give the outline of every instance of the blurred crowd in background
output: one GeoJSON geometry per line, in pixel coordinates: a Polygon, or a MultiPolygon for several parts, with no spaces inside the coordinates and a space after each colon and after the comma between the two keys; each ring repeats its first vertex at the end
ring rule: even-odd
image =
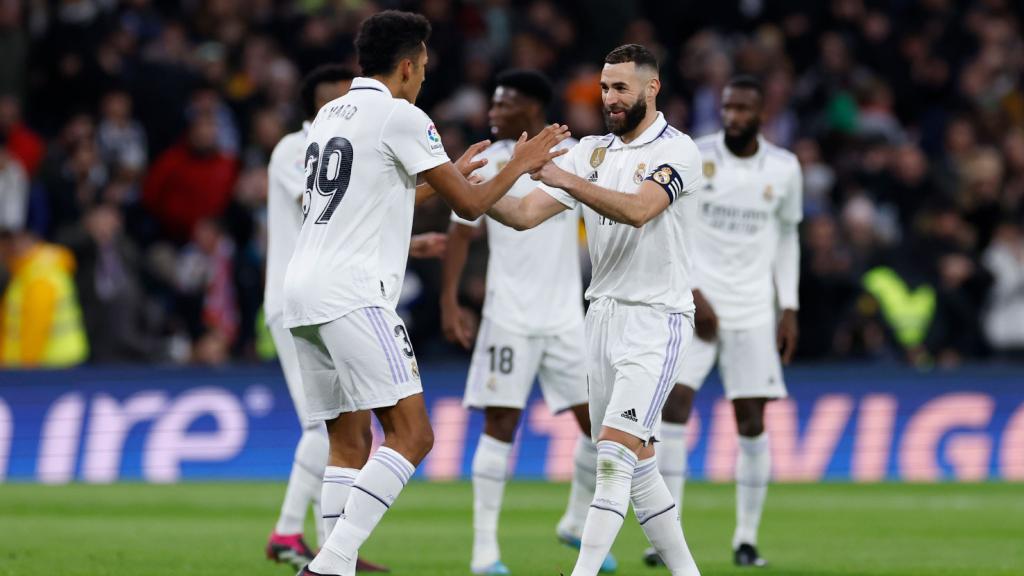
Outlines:
{"type": "MultiPolygon", "coordinates": [[[[506,67],[539,68],[554,80],[557,93],[550,119],[568,123],[576,137],[603,132],[598,77],[605,52],[624,42],[644,43],[661,57],[663,88],[658,103],[672,124],[696,137],[719,129],[719,98],[724,83],[735,73],[754,73],[766,84],[766,138],[797,153],[804,169],[805,219],[802,226],[801,359],[909,362],[922,367],[950,366],[976,358],[1024,358],[1024,3],[1008,0],[672,0],[424,0],[0,0],[0,223],[5,295],[1,363],[16,366],[35,353],[37,362],[227,362],[272,356],[260,317],[265,249],[266,164],[277,140],[301,124],[295,89],[302,75],[323,62],[355,64],[351,42],[362,18],[384,8],[422,11],[433,23],[428,76],[418,104],[435,119],[451,158],[488,134],[487,113],[492,77],[506,67]],[[56,347],[29,333],[37,315],[71,326],[79,314],[86,342],[68,338],[56,347]],[[79,306],[69,311],[57,305],[72,280],[79,306]]],[[[422,360],[460,353],[441,338],[438,313],[439,261],[412,261],[401,307],[422,360]]],[[[462,292],[466,304],[480,310],[486,245],[477,241],[462,292]]],[[[419,207],[414,231],[444,231],[450,211],[439,201],[419,207]]]]}

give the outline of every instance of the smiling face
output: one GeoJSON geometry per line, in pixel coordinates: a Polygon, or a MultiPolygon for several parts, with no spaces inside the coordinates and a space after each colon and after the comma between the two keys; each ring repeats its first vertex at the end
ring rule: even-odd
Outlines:
{"type": "Polygon", "coordinates": [[[601,86],[604,117],[607,129],[618,137],[634,131],[647,115],[649,102],[652,106],[660,84],[655,71],[643,66],[638,67],[633,61],[613,64],[605,64],[601,76],[601,86]]]}

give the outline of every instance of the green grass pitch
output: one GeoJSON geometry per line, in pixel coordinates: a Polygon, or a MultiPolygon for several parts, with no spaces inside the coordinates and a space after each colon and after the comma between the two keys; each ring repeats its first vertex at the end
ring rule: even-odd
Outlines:
{"type": "MultiPolygon", "coordinates": [[[[0,575],[204,575],[289,576],[290,569],[264,560],[262,548],[275,519],[284,485],[251,483],[214,483],[161,486],[130,484],[56,487],[12,484],[0,486],[0,575]]],[[[759,575],[909,575],[1018,576],[1024,574],[1024,484],[994,484],[966,485],[850,485],[846,484],[778,485],[771,488],[761,534],[761,549],[772,564],[759,575]]],[[[467,483],[431,484],[416,482],[410,485],[363,549],[366,558],[389,564],[396,575],[443,576],[468,574],[471,531],[471,489],[467,483]]],[[[504,559],[514,575],[555,575],[571,572],[576,553],[555,543],[554,527],[566,500],[567,485],[515,482],[508,485],[500,532],[504,559]]],[[[688,540],[705,575],[750,573],[732,567],[729,540],[733,524],[733,487],[693,483],[687,489],[684,523],[688,540]]],[[[634,518],[630,515],[614,547],[623,576],[668,573],[644,567],[638,558],[647,543],[634,518]]]]}

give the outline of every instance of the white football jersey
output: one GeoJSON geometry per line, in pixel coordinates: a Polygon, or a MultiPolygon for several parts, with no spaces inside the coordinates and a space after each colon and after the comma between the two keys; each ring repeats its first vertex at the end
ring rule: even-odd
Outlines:
{"type": "MultiPolygon", "coordinates": [[[[587,206],[582,207],[593,267],[591,284],[585,297],[591,301],[607,298],[629,303],[649,305],[669,313],[692,313],[694,308],[689,279],[690,257],[684,238],[684,210],[701,179],[701,157],[696,145],[690,137],[670,126],[660,112],[656,121],[635,140],[626,145],[613,134],[584,138],[562,160],[561,167],[608,189],[633,195],[645,179],[652,179],[664,188],[671,202],[666,210],[640,228],[616,222],[602,216],[587,206]]],[[[545,191],[571,209],[581,204],[563,190],[542,186],[545,191]]]]}
{"type": "Polygon", "coordinates": [[[753,328],[771,322],[774,316],[775,295],[773,268],[781,223],[797,224],[802,220],[802,179],[801,168],[795,155],[758,137],[758,153],[748,158],[740,158],[730,152],[724,142],[724,133],[720,132],[697,140],[702,155],[704,183],[696,195],[697,209],[692,212],[690,227],[694,261],[694,286],[700,289],[716,312],[721,328],[731,330],[753,328]]]}
{"type": "MultiPolygon", "coordinates": [[[[471,223],[452,213],[452,221],[474,226],[484,219],[487,228],[489,257],[486,281],[487,287],[483,315],[507,330],[524,335],[550,335],[571,329],[583,321],[582,286],[578,246],[578,210],[562,212],[533,229],[519,232],[485,216],[471,223]]],[[[485,179],[493,178],[512,157],[515,141],[503,140],[493,144],[477,158],[487,158],[489,163],[475,173],[485,179]]],[[[524,173],[507,194],[512,197],[523,197],[537,187],[537,183],[524,173]]],[[[568,138],[555,148],[572,148],[577,141],[568,138]]]]}
{"type": "Polygon", "coordinates": [[[348,93],[322,107],[310,128],[304,153],[305,179],[303,206],[304,219],[285,279],[285,326],[290,328],[325,323],[364,307],[394,308],[397,296],[388,292],[400,287],[407,260],[415,196],[416,175],[449,161],[435,127],[428,116],[413,104],[393,97],[386,86],[375,79],[356,77],[348,93]]]}
{"type": "Polygon", "coordinates": [[[294,249],[303,218],[301,203],[305,185],[304,158],[305,142],[310,122],[304,122],[302,129],[284,136],[272,152],[268,168],[267,257],[264,303],[265,318],[269,322],[283,314],[283,289],[285,274],[294,249]]]}

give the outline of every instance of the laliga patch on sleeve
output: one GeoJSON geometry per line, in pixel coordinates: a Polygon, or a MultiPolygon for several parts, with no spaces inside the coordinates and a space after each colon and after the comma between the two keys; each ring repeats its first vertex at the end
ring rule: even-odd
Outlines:
{"type": "Polygon", "coordinates": [[[669,196],[671,203],[683,192],[683,181],[675,169],[668,164],[662,164],[653,170],[651,174],[646,179],[654,182],[661,186],[669,196]]]}
{"type": "Polygon", "coordinates": [[[440,150],[444,147],[441,142],[441,138],[437,130],[435,125],[432,123],[427,126],[427,137],[429,146],[432,151],[440,150]]]}

